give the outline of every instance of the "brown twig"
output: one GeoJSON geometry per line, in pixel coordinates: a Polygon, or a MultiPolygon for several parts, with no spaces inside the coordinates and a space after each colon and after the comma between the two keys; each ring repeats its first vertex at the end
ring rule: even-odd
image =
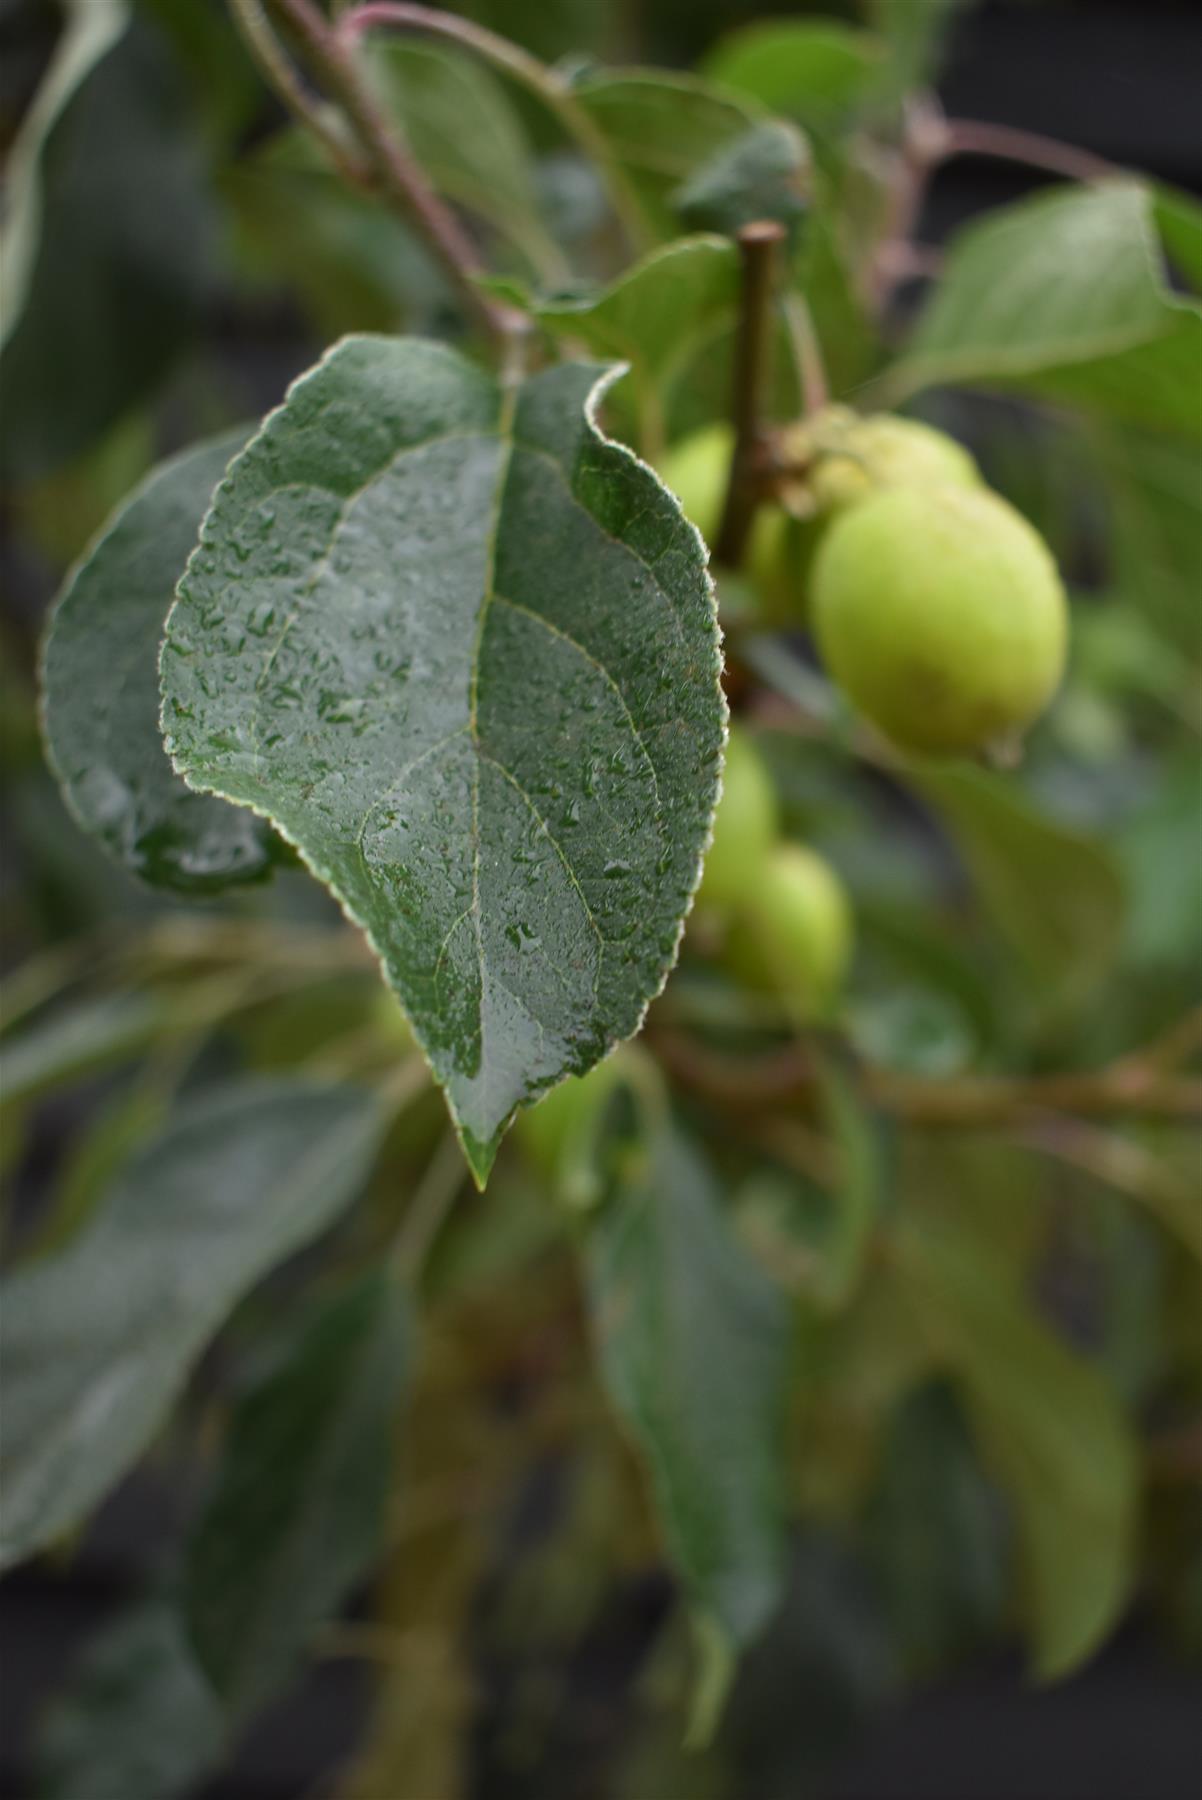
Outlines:
{"type": "Polygon", "coordinates": [[[736,237],[742,257],[742,283],[732,399],[734,435],[730,473],[721,523],[714,548],[715,560],[726,567],[738,568],[749,534],[760,495],[760,465],[765,449],[761,403],[770,346],[774,276],[777,249],[787,233],[778,221],[764,220],[745,225],[736,237]]]}
{"type": "MultiPolygon", "coordinates": [[[[937,1080],[863,1067],[859,1083],[867,1101],[915,1125],[950,1128],[991,1126],[1058,1113],[1098,1119],[1126,1116],[1184,1120],[1202,1118],[1202,1080],[1166,1074],[1156,1068],[1142,1068],[1133,1057],[1096,1071],[1034,1076],[971,1076],[937,1080]]],[[[739,1111],[761,1111],[791,1103],[808,1104],[815,1092],[815,1066],[801,1043],[759,1058],[735,1058],[708,1049],[681,1033],[661,1030],[654,1033],[654,1050],[672,1077],[709,1101],[739,1111]]]]}
{"type": "Polygon", "coordinates": [[[542,102],[591,162],[605,186],[611,207],[632,250],[650,247],[654,237],[640,200],[610,148],[608,140],[559,74],[518,45],[468,18],[404,0],[367,0],[344,11],[335,26],[340,40],[349,47],[378,26],[440,37],[469,49],[509,75],[542,102]]]}
{"type": "MultiPolygon", "coordinates": [[[[498,344],[508,349],[526,333],[525,315],[486,293],[477,280],[485,272],[474,244],[452,211],[442,202],[391,127],[357,64],[352,49],[311,0],[267,0],[268,10],[287,28],[315,79],[339,104],[360,145],[365,165],[347,164],[344,152],[338,166],[361,181],[365,176],[420,234],[450,278],[469,312],[498,344]]],[[[333,154],[340,140],[292,76],[283,76],[288,64],[269,30],[259,0],[232,0],[235,14],[260,65],[309,130],[313,131],[333,154]]]]}
{"type": "Polygon", "coordinates": [[[1123,173],[1117,166],[1094,154],[1045,136],[986,121],[946,119],[940,125],[938,161],[945,161],[960,155],[977,155],[1015,162],[1070,180],[1089,183],[1112,179],[1123,173]]]}

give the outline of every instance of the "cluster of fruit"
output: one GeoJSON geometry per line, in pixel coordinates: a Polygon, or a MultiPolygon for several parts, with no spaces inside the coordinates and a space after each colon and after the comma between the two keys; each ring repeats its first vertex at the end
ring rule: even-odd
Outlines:
{"type": "MultiPolygon", "coordinates": [[[[758,509],[744,568],[766,623],[811,630],[827,672],[862,715],[902,752],[965,755],[1011,744],[1044,708],[1062,677],[1067,638],[1067,606],[1056,566],[1040,535],[1007,502],[987,488],[970,453],[946,435],[915,421],[833,407],[781,434],[779,502],[758,509]]],[[[810,848],[781,841],[773,781],[751,738],[734,726],[727,749],[724,790],[696,904],[701,928],[717,935],[725,962],[746,986],[770,989],[793,1017],[814,1021],[829,1013],[850,960],[852,929],[849,905],[837,873],[810,848]]],[[[733,449],[730,427],[716,424],[678,443],[664,460],[662,475],[707,540],[716,533],[733,449]]]]}
{"type": "MultiPolygon", "coordinates": [[[[1067,646],[1067,603],[1055,562],[1037,531],[985,483],[972,456],[949,436],[917,421],[831,407],[780,434],[778,498],[756,512],[743,569],[765,625],[811,631],[827,673],[861,714],[901,752],[925,755],[975,754],[1013,744],[1046,706],[1062,676],[1067,646]]],[[[743,987],[773,995],[784,1016],[812,1025],[832,1016],[851,959],[854,920],[838,873],[814,849],[781,838],[778,798],[771,774],[751,734],[735,722],[727,743],[723,789],[690,928],[690,944],[712,947],[743,987]]],[[[624,1074],[621,1053],[581,1080],[566,1081],[522,1120],[528,1150],[564,1191],[591,1198],[588,1149],[604,1105],[624,1074]]],[[[717,536],[733,450],[731,427],[719,423],[672,446],[659,472],[708,542],[717,536]]]]}
{"type": "MultiPolygon", "coordinates": [[[[826,670],[861,713],[901,750],[940,755],[974,753],[1014,741],[1044,709],[1060,681],[1066,653],[1068,608],[1055,563],[1039,534],[1007,502],[987,488],[971,455],[952,439],[921,423],[887,415],[860,417],[843,408],[830,408],[781,435],[783,504],[763,505],[755,517],[745,568],[768,623],[811,628],[826,670]]],[[[716,534],[730,462],[731,429],[717,424],[681,441],[665,457],[661,473],[708,542],[716,534]]]]}

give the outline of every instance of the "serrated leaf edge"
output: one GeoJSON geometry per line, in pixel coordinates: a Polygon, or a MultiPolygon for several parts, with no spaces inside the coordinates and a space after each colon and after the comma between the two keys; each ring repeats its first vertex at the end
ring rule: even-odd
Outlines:
{"type": "MultiPolygon", "coordinates": [[[[369,927],[338,891],[329,877],[268,809],[240,800],[233,802],[269,822],[281,838],[293,848],[303,865],[335,900],[347,921],[362,934],[380,967],[386,989],[398,1004],[448,1109],[477,1190],[484,1192],[499,1145],[520,1108],[515,1107],[495,1133],[487,1160],[476,1157],[450,1092],[438,1079],[426,1047],[404,1001],[388,977],[386,958],[369,927]]],[[[715,804],[674,941],[658,986],[646,999],[627,1039],[615,1039],[592,1067],[607,1059],[620,1044],[639,1034],[651,1004],[660,996],[678,959],[680,946],[713,838],[713,821],[724,787],[724,761],[729,725],[729,710],[721,683],[723,634],[718,614],[716,589],[709,567],[709,550],[698,528],[681,512],[681,518],[695,540],[714,630],[711,666],[720,706],[721,742],[715,804]]],[[[266,414],[259,427],[229,464],[200,523],[197,542],[177,582],[171,607],[167,612],[159,658],[160,686],[160,731],[165,735],[166,701],[162,691],[163,653],[171,623],[180,602],[180,590],[199,552],[202,538],[221,494],[227,489],[242,459],[257,446],[272,421],[285,412],[294,396],[321,372],[347,344],[398,341],[384,333],[348,333],[329,346],[317,363],[297,377],[289,386],[281,403],[266,414]]],[[[648,474],[678,508],[679,504],[656,470],[627,445],[605,434],[597,415],[608,390],[629,371],[629,363],[621,362],[601,367],[584,401],[584,415],[587,426],[601,444],[618,448],[648,474]]],[[[217,786],[193,778],[172,754],[172,766],[189,787],[198,792],[214,793],[228,799],[217,786]]],[[[460,354],[434,340],[419,340],[432,351],[461,359],[460,354]]],[[[540,1099],[559,1082],[532,1098],[540,1099]]]]}

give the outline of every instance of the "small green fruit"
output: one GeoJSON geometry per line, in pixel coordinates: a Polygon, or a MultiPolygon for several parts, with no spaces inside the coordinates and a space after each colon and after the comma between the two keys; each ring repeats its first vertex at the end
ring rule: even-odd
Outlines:
{"type": "MultiPolygon", "coordinates": [[[[695,524],[708,545],[712,546],[720,527],[733,449],[733,430],[729,424],[719,422],[698,430],[673,445],[662,460],[659,471],[665,484],[676,494],[687,517],[695,524]]],[[[771,613],[779,614],[791,584],[787,543],[791,521],[781,508],[764,505],[757,510],[743,561],[750,583],[771,613]]]]}
{"type": "Polygon", "coordinates": [[[945,433],[916,421],[885,414],[857,418],[837,408],[824,427],[822,416],[810,429],[810,447],[817,454],[808,486],[815,502],[821,511],[833,512],[860,501],[879,489],[909,486],[924,488],[946,486],[979,489],[982,485],[978,467],[968,451],[945,433]]]}
{"type": "Polygon", "coordinates": [[[901,748],[928,753],[968,753],[1013,740],[1044,709],[1062,677],[1067,645],[1067,605],[1056,566],[1041,536],[1008,503],[986,490],[947,487],[934,489],[900,488],[875,494],[836,516],[816,554],[811,597],[818,645],[830,674],[868,718],[901,748]]]}
{"type": "Polygon", "coordinates": [[[740,728],[732,725],[726,746],[722,793],[715,816],[712,841],[707,853],[697,899],[698,906],[723,911],[738,905],[744,897],[750,877],[772,846],[778,831],[778,805],[772,778],[752,740],[740,728]]]}
{"type": "Polygon", "coordinates": [[[600,1117],[613,1091],[623,1081],[626,1065],[621,1048],[581,1077],[571,1076],[562,1081],[531,1108],[519,1114],[514,1130],[535,1167],[558,1190],[560,1197],[573,1204],[587,1204],[592,1195],[594,1177],[592,1150],[600,1117]]]}
{"type": "Polygon", "coordinates": [[[748,878],[743,904],[732,926],[729,947],[731,966],[749,985],[777,993],[797,1018],[814,1019],[828,1012],[848,970],[853,946],[853,926],[850,905],[840,878],[822,856],[801,845],[786,843],[775,846],[748,878]]]}

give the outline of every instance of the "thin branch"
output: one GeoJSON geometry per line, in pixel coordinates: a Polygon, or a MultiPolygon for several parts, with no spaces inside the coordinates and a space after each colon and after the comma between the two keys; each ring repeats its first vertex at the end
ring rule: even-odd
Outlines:
{"type": "Polygon", "coordinates": [[[759,473],[765,449],[761,404],[771,343],[772,303],[777,249],[786,235],[783,224],[764,219],[742,227],[737,239],[742,258],[742,282],[732,399],[734,438],[730,474],[721,523],[714,548],[716,562],[734,568],[740,564],[759,499],[759,473]]]}
{"type": "Polygon", "coordinates": [[[230,0],[231,13],[252,57],[277,95],[299,123],[322,144],[341,175],[352,185],[370,183],[370,172],[366,165],[356,159],[342,135],[332,126],[324,109],[306,90],[270,25],[260,0],[230,0]]]}
{"type": "Polygon", "coordinates": [[[391,27],[449,39],[475,52],[515,80],[543,103],[593,164],[604,184],[611,207],[633,252],[648,248],[654,239],[644,208],[612,151],[608,141],[562,76],[516,44],[469,19],[429,7],[396,0],[367,0],[343,13],[336,28],[341,39],[350,45],[376,26],[391,27]]]}
{"type": "MultiPolygon", "coordinates": [[[[883,1110],[916,1125],[952,1128],[994,1126],[1059,1113],[1088,1118],[1148,1117],[1185,1120],[1202,1118],[1202,1080],[1162,1074],[1153,1067],[1137,1078],[1130,1058],[1101,1070],[1028,1077],[974,1076],[936,1080],[870,1068],[861,1069],[860,1081],[865,1097],[883,1110]]],[[[771,1056],[738,1058],[713,1052],[680,1033],[661,1031],[654,1034],[654,1050],[673,1077],[706,1099],[724,1107],[752,1112],[810,1100],[815,1088],[814,1066],[803,1045],[795,1044],[771,1056]]]]}
{"type": "Polygon", "coordinates": [[[340,105],[370,159],[371,170],[384,195],[419,233],[446,271],[468,310],[500,346],[512,346],[526,331],[525,315],[487,294],[477,282],[485,271],[475,246],[453,212],[442,202],[402,142],[397,138],[362,73],[349,46],[310,0],[267,0],[273,13],[287,25],[314,75],[340,105]]]}
{"type": "Polygon", "coordinates": [[[960,155],[979,155],[1018,163],[1075,181],[1091,183],[1112,179],[1124,173],[1119,167],[1092,153],[1049,137],[989,122],[948,118],[942,122],[939,161],[945,161],[960,155]]]}
{"type": "Polygon", "coordinates": [[[899,250],[913,241],[932,173],[943,155],[945,122],[937,100],[927,94],[913,99],[906,108],[901,145],[895,150],[886,192],[885,213],[879,237],[864,278],[865,300],[876,313],[884,312],[899,278],[897,271],[899,250]]]}

